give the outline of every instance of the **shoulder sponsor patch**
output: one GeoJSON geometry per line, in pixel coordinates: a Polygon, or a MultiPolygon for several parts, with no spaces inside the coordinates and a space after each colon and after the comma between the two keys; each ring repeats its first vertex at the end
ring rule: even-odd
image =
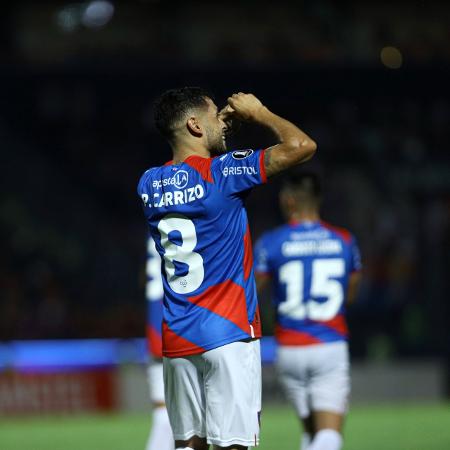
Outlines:
{"type": "Polygon", "coordinates": [[[237,160],[241,160],[246,158],[253,154],[254,152],[253,150],[249,149],[247,150],[243,150],[233,151],[232,153],[232,157],[237,160]]]}

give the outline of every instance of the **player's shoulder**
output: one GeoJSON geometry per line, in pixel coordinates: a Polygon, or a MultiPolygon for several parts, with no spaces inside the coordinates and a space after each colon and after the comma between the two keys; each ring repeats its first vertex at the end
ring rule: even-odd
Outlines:
{"type": "Polygon", "coordinates": [[[289,235],[290,227],[286,224],[281,225],[266,231],[262,234],[258,240],[261,243],[266,246],[274,246],[278,244],[278,243],[287,239],[289,235]]]}
{"type": "Polygon", "coordinates": [[[138,192],[141,192],[149,180],[152,178],[159,167],[151,167],[144,172],[139,179],[138,184],[138,192]]]}
{"type": "Polygon", "coordinates": [[[191,155],[184,161],[182,170],[194,171],[198,173],[204,181],[211,182],[212,184],[213,180],[211,169],[212,165],[215,158],[210,158],[212,157],[207,158],[197,155],[191,155]]]}
{"type": "Polygon", "coordinates": [[[324,221],[320,222],[322,228],[326,229],[327,230],[335,236],[339,238],[346,243],[349,244],[353,242],[354,238],[353,234],[347,229],[343,227],[337,226],[324,221]]]}
{"type": "Polygon", "coordinates": [[[250,149],[240,149],[238,150],[234,149],[223,154],[210,159],[212,160],[212,167],[218,167],[223,166],[227,164],[234,163],[250,158],[253,155],[258,152],[258,150],[250,149]]]}

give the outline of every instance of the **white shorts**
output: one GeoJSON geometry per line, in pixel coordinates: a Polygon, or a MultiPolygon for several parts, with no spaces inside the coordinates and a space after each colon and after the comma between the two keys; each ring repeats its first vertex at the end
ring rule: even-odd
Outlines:
{"type": "Polygon", "coordinates": [[[233,445],[256,446],[259,442],[259,416],[261,409],[261,360],[259,339],[250,342],[238,341],[200,354],[174,358],[164,358],[164,379],[168,413],[175,440],[186,440],[193,436],[206,437],[209,444],[225,447],[233,445]]]}
{"type": "Polygon", "coordinates": [[[149,386],[150,397],[151,403],[165,403],[164,389],[163,368],[163,362],[151,362],[147,369],[147,378],[149,386]]]}
{"type": "Polygon", "coordinates": [[[327,411],[345,415],[347,410],[350,391],[349,356],[348,347],[346,341],[306,346],[280,346],[277,351],[277,360],[276,365],[279,378],[289,400],[293,405],[299,417],[308,417],[312,411],[327,411]]]}

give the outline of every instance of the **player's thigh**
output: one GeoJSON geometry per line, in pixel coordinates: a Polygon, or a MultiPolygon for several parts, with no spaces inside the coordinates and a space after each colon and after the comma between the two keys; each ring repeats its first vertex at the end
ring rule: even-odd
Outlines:
{"type": "Polygon", "coordinates": [[[165,401],[164,388],[163,369],[163,365],[162,361],[154,360],[149,365],[147,369],[147,378],[149,387],[150,397],[151,402],[155,405],[164,405],[165,401]]]}
{"type": "Polygon", "coordinates": [[[203,373],[202,375],[203,364],[200,355],[192,355],[184,357],[163,359],[164,369],[164,383],[166,404],[171,425],[175,440],[180,440],[184,441],[195,436],[203,439],[206,435],[205,406],[205,396],[203,384],[203,373]]]}
{"type": "Polygon", "coordinates": [[[295,408],[297,414],[300,418],[304,419],[310,415],[309,400],[308,402],[309,392],[309,382],[308,367],[309,353],[308,349],[297,346],[281,346],[277,349],[276,368],[279,381],[285,393],[287,398],[295,408]]]}
{"type": "Polygon", "coordinates": [[[208,442],[221,448],[255,446],[259,440],[259,416],[261,408],[261,369],[260,346],[259,340],[249,341],[243,341],[235,342],[204,353],[205,367],[205,389],[207,410],[206,414],[208,442]]]}
{"type": "Polygon", "coordinates": [[[343,415],[347,412],[350,389],[350,366],[349,361],[348,346],[346,342],[338,342],[322,345],[315,351],[311,365],[310,392],[310,397],[311,407],[313,411],[322,412],[328,412],[335,415],[335,421],[339,420],[337,416],[343,415]]]}

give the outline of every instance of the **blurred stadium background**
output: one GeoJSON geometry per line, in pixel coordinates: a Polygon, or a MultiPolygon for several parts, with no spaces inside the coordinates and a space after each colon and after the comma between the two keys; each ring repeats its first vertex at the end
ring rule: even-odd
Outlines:
{"type": "MultiPolygon", "coordinates": [[[[146,168],[169,160],[169,148],[153,127],[151,99],[166,88],[196,84],[213,90],[220,105],[232,91],[253,92],[275,111],[300,124],[320,144],[317,156],[309,165],[325,180],[324,219],[352,230],[358,238],[364,261],[364,283],[357,302],[349,311],[353,365],[353,408],[347,428],[346,449],[444,450],[450,447],[450,334],[449,330],[450,254],[450,4],[443,2],[407,2],[257,1],[225,2],[148,0],[124,2],[100,0],[84,2],[20,1],[3,5],[0,20],[0,162],[0,449],[118,449],[143,448],[149,424],[145,373],[146,353],[143,339],[146,307],[144,298],[145,226],[136,192],[137,179],[146,168]]],[[[273,346],[268,299],[262,299],[265,335],[264,395],[266,411],[261,449],[296,448],[297,427],[277,385],[272,369],[273,346]]],[[[277,203],[278,180],[252,193],[247,203],[254,241],[264,230],[282,222],[277,203]]],[[[233,139],[236,148],[270,145],[271,137],[247,125],[233,139]]]]}

